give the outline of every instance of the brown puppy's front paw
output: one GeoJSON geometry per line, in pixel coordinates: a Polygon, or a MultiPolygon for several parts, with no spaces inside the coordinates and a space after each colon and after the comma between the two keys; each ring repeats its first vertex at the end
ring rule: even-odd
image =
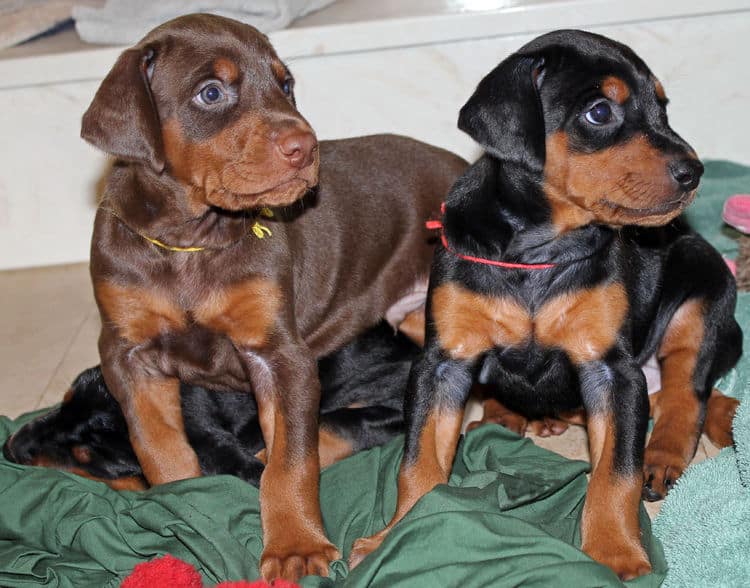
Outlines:
{"type": "Polygon", "coordinates": [[[303,546],[297,545],[269,545],[264,549],[260,562],[260,571],[263,578],[269,582],[279,578],[295,582],[304,576],[311,575],[328,576],[328,569],[330,562],[340,558],[340,554],[333,544],[326,541],[312,541],[303,546]]]}
{"type": "Polygon", "coordinates": [[[651,451],[647,448],[645,453],[643,470],[644,476],[642,498],[648,501],[657,501],[663,499],[672,488],[687,466],[683,458],[663,451],[651,451]]]}
{"type": "Polygon", "coordinates": [[[618,543],[606,543],[595,546],[582,546],[584,552],[596,561],[607,566],[615,572],[621,580],[626,581],[651,573],[652,568],[645,550],[640,546],[618,543]]]}
{"type": "Polygon", "coordinates": [[[353,569],[372,552],[378,548],[382,543],[387,533],[385,529],[384,530],[369,537],[363,537],[356,540],[353,545],[352,550],[349,556],[348,561],[349,568],[353,569]]]}

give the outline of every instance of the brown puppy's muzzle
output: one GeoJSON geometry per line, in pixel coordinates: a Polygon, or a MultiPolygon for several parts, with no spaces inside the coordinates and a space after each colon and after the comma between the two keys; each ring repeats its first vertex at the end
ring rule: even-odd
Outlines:
{"type": "Polygon", "coordinates": [[[262,133],[254,132],[239,157],[225,165],[221,173],[222,191],[217,195],[208,197],[211,203],[225,209],[237,210],[269,206],[283,206],[293,203],[318,183],[319,159],[318,141],[315,135],[307,124],[296,123],[279,126],[263,125],[267,130],[262,133]]]}

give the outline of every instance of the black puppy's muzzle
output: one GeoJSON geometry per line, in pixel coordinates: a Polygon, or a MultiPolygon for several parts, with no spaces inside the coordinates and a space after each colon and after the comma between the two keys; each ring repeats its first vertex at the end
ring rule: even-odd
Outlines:
{"type": "Polygon", "coordinates": [[[699,182],[704,170],[704,166],[698,159],[686,159],[676,160],[669,164],[669,170],[673,178],[683,191],[691,191],[697,188],[699,182]]]}

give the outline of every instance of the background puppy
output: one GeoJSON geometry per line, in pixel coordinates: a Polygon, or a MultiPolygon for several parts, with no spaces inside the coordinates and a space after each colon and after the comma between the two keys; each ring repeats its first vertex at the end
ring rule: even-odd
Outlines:
{"type": "Polygon", "coordinates": [[[383,532],[354,544],[352,564],[371,551],[424,493],[448,479],[469,387],[474,379],[495,385],[502,403],[537,419],[584,407],[587,413],[592,472],[581,524],[582,550],[626,579],[650,572],[650,564],[640,541],[638,510],[646,472],[646,495],[662,495],[693,456],[714,381],[736,362],[741,352],[741,332],[733,316],[736,295],[734,280],[718,252],[676,217],[693,200],[703,168],[690,146],[667,125],[665,90],[644,63],[627,47],[600,36],[578,31],[557,31],[531,41],[484,78],[461,111],[458,124],[487,150],[454,186],[446,202],[442,222],[442,247],[438,247],[431,272],[425,349],[412,369],[406,401],[407,427],[405,453],[399,477],[399,498],[395,516],[383,532]],[[662,389],[654,408],[655,426],[643,458],[649,407],[642,364],[655,353],[661,363],[662,389]]]}
{"type": "Polygon", "coordinates": [[[200,463],[185,432],[181,415],[180,382],[212,389],[254,392],[268,460],[260,485],[264,547],[260,566],[263,577],[295,579],[306,574],[327,575],[328,563],[340,555],[324,534],[319,504],[318,418],[320,390],[316,361],[386,316],[395,325],[414,310],[421,314],[433,245],[423,223],[437,208],[466,163],[450,153],[403,137],[381,136],[319,143],[295,105],[292,76],[263,35],[250,26],[215,16],[193,15],[165,23],[123,54],[103,82],[82,121],[82,137],[116,157],[95,222],[91,256],[91,275],[102,322],[99,346],[103,379],[123,410],[133,450],[150,485],[201,475],[200,463]]]}
{"type": "MultiPolygon", "coordinates": [[[[410,367],[418,349],[404,334],[395,333],[388,323],[382,323],[318,362],[321,383],[320,448],[321,465],[325,467],[351,454],[386,442],[403,430],[403,396],[410,367]]],[[[128,438],[127,425],[117,402],[108,392],[99,366],[81,372],[66,394],[61,405],[23,426],[6,441],[2,451],[8,460],[18,463],[57,468],[102,481],[117,490],[141,490],[148,486],[128,438]]],[[[258,420],[257,407],[252,395],[242,392],[218,392],[183,384],[180,390],[182,411],[187,436],[198,457],[203,475],[231,474],[258,486],[264,466],[258,455],[265,448],[258,420]]]]}

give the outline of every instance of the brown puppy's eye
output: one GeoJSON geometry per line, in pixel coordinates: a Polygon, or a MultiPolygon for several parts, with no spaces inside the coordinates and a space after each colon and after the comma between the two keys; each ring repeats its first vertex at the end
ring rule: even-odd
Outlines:
{"type": "Polygon", "coordinates": [[[227,91],[222,83],[217,80],[206,82],[192,100],[198,105],[205,108],[222,106],[232,98],[231,91],[227,91]]]}
{"type": "Polygon", "coordinates": [[[215,84],[211,84],[202,89],[198,95],[203,103],[208,105],[217,103],[221,101],[224,97],[224,93],[222,88],[215,84]]]}

